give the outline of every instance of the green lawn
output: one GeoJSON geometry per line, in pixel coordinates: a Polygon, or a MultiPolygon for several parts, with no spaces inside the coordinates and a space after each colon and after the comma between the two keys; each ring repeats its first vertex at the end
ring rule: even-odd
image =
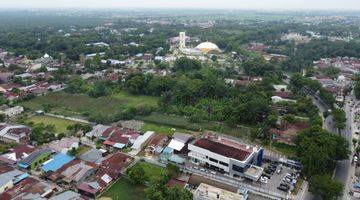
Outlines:
{"type": "Polygon", "coordinates": [[[53,106],[52,111],[63,115],[70,116],[81,115],[86,113],[91,114],[100,114],[111,115],[117,113],[121,109],[125,107],[139,107],[143,106],[156,107],[157,105],[158,98],[154,97],[144,96],[137,96],[131,95],[125,92],[121,92],[111,95],[103,97],[96,98],[92,98],[84,94],[70,94],[63,92],[54,92],[41,96],[37,97],[28,101],[22,102],[19,104],[34,111],[36,110],[43,109],[43,105],[49,104],[53,106]]]}
{"type": "Polygon", "coordinates": [[[148,179],[149,180],[154,177],[159,177],[163,174],[165,174],[166,170],[166,169],[161,167],[144,162],[140,162],[135,165],[140,165],[144,170],[145,171],[145,175],[148,179]]]}
{"type": "Polygon", "coordinates": [[[59,118],[47,116],[31,116],[33,117],[29,118],[28,122],[33,122],[34,124],[38,124],[42,123],[45,125],[54,125],[56,133],[63,133],[67,131],[67,127],[70,125],[75,125],[73,124],[79,123],[73,121],[59,118]]]}
{"type": "Polygon", "coordinates": [[[158,113],[154,113],[148,116],[140,118],[142,120],[149,123],[162,125],[170,127],[178,128],[196,131],[202,129],[200,128],[202,127],[197,124],[189,122],[186,118],[178,116],[166,115],[158,113]]]}
{"type": "Polygon", "coordinates": [[[180,132],[186,132],[186,130],[191,131],[210,130],[229,135],[240,138],[245,139],[249,138],[250,134],[250,127],[246,126],[232,127],[225,125],[220,125],[214,122],[194,123],[190,122],[187,118],[179,116],[166,115],[158,113],[154,113],[150,115],[139,119],[145,122],[144,128],[143,126],[141,131],[144,131],[153,129],[154,131],[168,135],[172,135],[174,131],[171,130],[171,128],[176,128],[180,132]]]}
{"type": "Polygon", "coordinates": [[[99,199],[104,198],[110,198],[114,200],[144,200],[146,199],[145,194],[145,186],[141,185],[134,185],[130,184],[128,180],[124,178],[120,178],[120,179],[104,192],[99,199]]]}
{"type": "Polygon", "coordinates": [[[187,130],[183,129],[175,128],[175,131],[172,126],[163,125],[161,124],[149,123],[145,123],[143,127],[141,129],[142,132],[150,131],[154,131],[159,134],[168,135],[166,136],[171,136],[175,133],[173,132],[187,132],[187,130]]]}

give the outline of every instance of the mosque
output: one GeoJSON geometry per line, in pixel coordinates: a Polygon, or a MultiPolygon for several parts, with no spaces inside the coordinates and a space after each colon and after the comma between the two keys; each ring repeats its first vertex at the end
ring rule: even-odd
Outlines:
{"type": "Polygon", "coordinates": [[[217,54],[222,52],[219,47],[215,44],[211,42],[205,42],[201,43],[194,48],[186,48],[186,37],[185,32],[180,32],[179,41],[179,48],[180,52],[186,55],[196,55],[217,54]]]}

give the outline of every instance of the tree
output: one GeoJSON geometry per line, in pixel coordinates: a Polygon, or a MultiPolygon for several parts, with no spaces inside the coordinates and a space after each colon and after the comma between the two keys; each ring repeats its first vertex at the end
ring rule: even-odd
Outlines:
{"type": "Polygon", "coordinates": [[[55,125],[46,125],[46,126],[42,123],[39,124],[36,124],[32,129],[30,136],[30,140],[35,142],[39,145],[53,141],[55,139],[56,139],[54,132],[55,125]]]}
{"type": "Polygon", "coordinates": [[[187,72],[191,71],[198,70],[201,68],[201,62],[197,60],[186,58],[188,57],[182,57],[178,59],[174,62],[174,71],[187,72]]]}
{"type": "Polygon", "coordinates": [[[179,186],[175,186],[167,189],[166,195],[166,199],[169,200],[192,200],[193,198],[193,194],[188,190],[179,186]]]}
{"type": "Polygon", "coordinates": [[[85,84],[84,80],[79,76],[76,76],[74,77],[69,81],[65,90],[67,92],[73,94],[78,93],[82,93],[86,91],[85,84]]]}
{"type": "Polygon", "coordinates": [[[110,93],[109,88],[109,86],[103,81],[96,81],[93,85],[91,89],[88,92],[88,94],[90,97],[97,98],[99,97],[108,95],[110,93]]]}
{"type": "Polygon", "coordinates": [[[125,86],[128,91],[132,94],[145,94],[145,89],[147,88],[148,84],[152,78],[152,76],[150,75],[145,75],[141,73],[135,73],[137,74],[133,74],[129,75],[125,81],[125,86]]]}
{"type": "Polygon", "coordinates": [[[130,182],[133,184],[144,184],[147,178],[146,178],[144,169],[139,165],[135,165],[134,167],[128,169],[126,173],[129,177],[130,182]]]}
{"type": "Polygon", "coordinates": [[[340,131],[340,130],[344,129],[346,125],[345,122],[346,124],[347,118],[346,120],[346,115],[344,111],[344,110],[337,108],[332,111],[332,112],[334,119],[335,123],[334,121],[334,127],[338,129],[339,133],[340,131]]]}
{"type": "Polygon", "coordinates": [[[296,146],[296,153],[299,159],[303,166],[303,172],[308,176],[318,175],[327,173],[331,173],[334,166],[334,162],[340,160],[347,159],[350,153],[349,149],[349,145],[348,141],[344,138],[340,136],[331,134],[324,130],[319,126],[315,126],[304,130],[300,132],[295,141],[296,146]]]}
{"type": "Polygon", "coordinates": [[[174,164],[170,163],[169,162],[166,166],[167,172],[170,178],[171,177],[176,177],[180,174],[180,170],[178,166],[174,164]]]}
{"type": "Polygon", "coordinates": [[[328,175],[316,175],[310,179],[309,190],[311,192],[318,195],[324,200],[335,200],[339,198],[343,193],[343,189],[344,189],[343,185],[339,182],[334,180],[328,175]]]}

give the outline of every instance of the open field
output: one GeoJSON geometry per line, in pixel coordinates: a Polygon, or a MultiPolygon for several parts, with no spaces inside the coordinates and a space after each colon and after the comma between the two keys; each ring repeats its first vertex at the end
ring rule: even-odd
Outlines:
{"type": "Polygon", "coordinates": [[[166,115],[158,113],[154,113],[150,115],[140,118],[142,120],[146,123],[142,129],[143,130],[149,129],[153,128],[155,132],[157,128],[159,133],[163,133],[169,135],[173,134],[174,131],[171,130],[171,128],[176,128],[176,131],[184,132],[189,131],[197,131],[210,130],[236,137],[244,139],[248,138],[250,134],[250,128],[245,126],[240,126],[235,128],[224,125],[216,124],[215,122],[193,123],[184,117],[178,116],[166,115]]]}
{"type": "Polygon", "coordinates": [[[170,137],[176,132],[180,132],[187,133],[188,131],[184,129],[175,128],[175,129],[171,126],[164,125],[160,124],[150,123],[145,123],[143,127],[140,130],[143,132],[150,131],[154,131],[159,134],[166,135],[170,137]]]}
{"type": "Polygon", "coordinates": [[[132,185],[128,180],[124,178],[120,178],[120,179],[104,192],[99,199],[106,198],[110,198],[114,200],[142,200],[146,199],[144,189],[145,191],[145,186],[139,185],[132,185]]]}
{"type": "Polygon", "coordinates": [[[111,115],[124,108],[129,107],[140,107],[144,106],[153,107],[157,107],[157,97],[137,96],[131,95],[125,92],[121,92],[108,96],[96,98],[92,98],[84,94],[70,94],[63,92],[55,92],[53,93],[49,93],[43,96],[40,96],[28,101],[22,102],[19,104],[34,111],[36,110],[43,109],[43,106],[48,104],[52,106],[52,112],[67,116],[73,116],[87,114],[102,114],[111,115]]]}
{"type": "Polygon", "coordinates": [[[59,118],[47,116],[33,116],[27,121],[32,122],[35,124],[39,124],[42,123],[45,125],[54,125],[56,133],[63,133],[67,131],[67,127],[70,125],[73,125],[77,123],[73,121],[59,118]]]}
{"type": "Polygon", "coordinates": [[[145,175],[147,178],[149,180],[154,177],[158,177],[165,173],[166,171],[166,169],[161,167],[157,166],[144,162],[140,162],[135,165],[140,165],[144,170],[145,171],[145,175]]]}

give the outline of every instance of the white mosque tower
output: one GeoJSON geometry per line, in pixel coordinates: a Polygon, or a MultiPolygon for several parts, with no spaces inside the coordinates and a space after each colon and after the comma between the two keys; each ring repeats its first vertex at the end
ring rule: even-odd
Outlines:
{"type": "Polygon", "coordinates": [[[179,35],[179,49],[181,50],[186,48],[186,36],[185,32],[180,32],[179,35]]]}

